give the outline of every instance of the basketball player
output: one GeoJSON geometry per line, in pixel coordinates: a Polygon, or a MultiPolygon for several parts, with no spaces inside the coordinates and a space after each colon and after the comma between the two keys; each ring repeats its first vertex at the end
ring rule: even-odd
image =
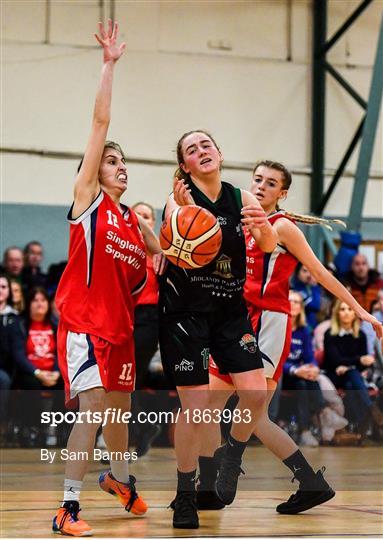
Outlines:
{"type": "MultiPolygon", "coordinates": [[[[74,201],[68,216],[70,227],[69,261],[60,282],[55,301],[61,314],[58,335],[58,348],[60,368],[65,382],[67,402],[79,401],[79,413],[101,413],[109,408],[128,411],[130,406],[130,393],[134,389],[135,371],[133,336],[134,295],[142,289],[146,280],[146,262],[145,247],[151,254],[160,253],[159,243],[149,227],[119,200],[127,188],[127,173],[124,155],[118,144],[105,141],[109,126],[114,66],[124,51],[126,44],[116,45],[118,26],[109,20],[107,29],[100,23],[97,38],[103,49],[103,63],[99,88],[97,93],[90,136],[74,187],[74,201]]],[[[63,502],[53,520],[53,532],[74,536],[88,536],[92,534],[90,526],[79,517],[79,500],[82,483],[87,467],[87,457],[92,455],[96,433],[100,423],[95,416],[87,421],[84,415],[81,423],[75,423],[68,441],[66,465],[63,502]]],[[[137,514],[144,514],[148,507],[135,490],[135,478],[129,474],[127,457],[128,431],[126,423],[108,423],[102,430],[107,447],[115,458],[110,458],[111,470],[100,475],[100,485],[103,490],[117,496],[127,511],[137,514]]],[[[160,264],[158,256],[154,265],[160,264]]]]}
{"type": "Polygon", "coordinates": [[[176,181],[173,194],[169,198],[165,210],[166,216],[181,204],[196,204],[207,209],[218,218],[222,231],[222,245],[216,258],[208,265],[197,270],[185,270],[172,264],[168,265],[160,284],[160,347],[165,371],[175,382],[182,407],[175,431],[175,447],[178,470],[178,485],[174,507],[173,526],[177,528],[199,528],[196,504],[195,477],[201,441],[208,426],[197,417],[209,408],[209,382],[208,359],[210,352],[224,371],[230,373],[239,397],[238,410],[245,418],[233,426],[229,440],[230,446],[223,447],[221,454],[224,471],[220,477],[219,491],[222,498],[226,500],[234,494],[239,474],[242,455],[252,431],[250,416],[262,414],[266,407],[266,386],[261,359],[243,298],[243,288],[246,272],[246,260],[245,243],[242,225],[242,215],[250,233],[262,250],[272,252],[276,246],[276,234],[256,198],[248,192],[221,181],[222,155],[213,138],[205,132],[199,130],[184,134],[178,142],[177,155],[182,180],[176,181]],[[251,392],[255,387],[260,391],[251,392]]]}
{"type": "MultiPolygon", "coordinates": [[[[150,362],[158,348],[158,296],[159,292],[158,281],[153,266],[153,261],[149,254],[147,258],[147,282],[136,303],[134,336],[136,356],[136,372],[135,391],[132,397],[132,411],[135,422],[130,425],[134,428],[133,435],[137,442],[136,451],[138,459],[148,452],[153,441],[161,432],[160,425],[148,422],[144,423],[138,422],[137,417],[140,411],[144,411],[147,406],[146,392],[142,391],[148,383],[148,369],[150,362]]],[[[154,230],[156,220],[155,209],[147,202],[138,202],[131,207],[137,215],[142,217],[151,229],[154,230]]]]}
{"type": "MultiPolygon", "coordinates": [[[[300,229],[295,225],[295,221],[306,223],[328,223],[323,219],[289,213],[279,208],[279,201],[285,199],[292,181],[290,172],[280,163],[266,160],[257,163],[254,168],[251,192],[260,203],[278,236],[278,244],[271,254],[265,254],[250,235],[246,232],[247,264],[247,277],[245,285],[245,297],[262,357],[270,402],[282,372],[283,365],[289,353],[292,332],[291,327],[289,295],[289,280],[298,262],[304,264],[319,283],[333,294],[348,304],[357,313],[360,318],[372,324],[378,337],[383,337],[382,326],[379,321],[362,308],[342,284],[328,272],[314,254],[300,229]]],[[[256,416],[254,434],[280,459],[289,467],[300,484],[298,492],[276,508],[278,512],[292,514],[298,513],[329,500],[335,493],[324,480],[322,470],[315,473],[293,440],[280,428],[266,417],[256,416]]],[[[204,439],[202,458],[201,483],[211,489],[214,484],[217,468],[214,464],[213,454],[220,442],[220,433],[218,424],[211,424],[211,437],[204,439]]],[[[210,367],[210,385],[212,392],[213,407],[223,408],[228,398],[233,392],[234,381],[221,367],[212,361],[210,367]]]]}

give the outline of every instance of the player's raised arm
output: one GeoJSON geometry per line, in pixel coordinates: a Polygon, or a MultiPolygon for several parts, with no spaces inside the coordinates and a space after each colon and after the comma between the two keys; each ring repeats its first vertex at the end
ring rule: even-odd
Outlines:
{"type": "Polygon", "coordinates": [[[96,197],[100,189],[98,174],[111,116],[110,112],[111,108],[113,75],[115,64],[122,54],[125,48],[125,42],[117,46],[118,25],[109,19],[107,29],[105,29],[102,23],[99,23],[99,34],[94,34],[97,40],[103,48],[103,64],[101,72],[101,78],[96,97],[90,136],[86,148],[82,163],[75,183],[74,192],[74,204],[72,212],[74,218],[86,210],[96,197]]]}
{"type": "Polygon", "coordinates": [[[241,190],[242,201],[243,207],[241,212],[243,216],[242,224],[246,227],[257,242],[258,246],[265,252],[271,252],[276,248],[278,236],[276,232],[270,223],[265,212],[257,199],[249,192],[245,190],[241,190]]]}
{"type": "Polygon", "coordinates": [[[317,282],[338,298],[343,301],[354,310],[358,317],[372,324],[378,338],[383,338],[383,327],[381,323],[361,306],[350,293],[323,265],[315,255],[302,232],[290,221],[286,219],[282,219],[276,222],[275,227],[280,241],[289,251],[293,255],[308,269],[317,282]]]}

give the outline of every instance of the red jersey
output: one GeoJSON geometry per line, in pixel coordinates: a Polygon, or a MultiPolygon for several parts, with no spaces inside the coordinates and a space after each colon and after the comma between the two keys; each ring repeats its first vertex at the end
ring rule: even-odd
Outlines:
{"type": "MultiPolygon", "coordinates": [[[[296,258],[288,252],[286,248],[278,244],[273,252],[269,253],[263,252],[257,245],[250,233],[246,233],[246,253],[247,257],[246,280],[244,288],[244,296],[247,302],[254,305],[257,309],[271,311],[280,312],[290,314],[289,289],[289,280],[298,262],[296,258]]],[[[280,218],[290,219],[281,211],[269,216],[269,221],[272,225],[280,218]]]]}
{"type": "Polygon", "coordinates": [[[33,365],[37,369],[52,371],[54,367],[56,349],[56,345],[54,331],[51,324],[45,322],[31,321],[27,338],[26,347],[26,353],[29,360],[33,365]]]}
{"type": "Polygon", "coordinates": [[[146,280],[146,257],[144,241],[138,223],[137,215],[125,206],[123,215],[109,196],[101,190],[99,195],[87,210],[76,219],[71,219],[71,209],[68,215],[70,226],[69,261],[60,281],[56,295],[56,302],[62,322],[71,332],[92,334],[116,345],[126,342],[132,337],[134,322],[134,300],[131,296],[142,290],[146,280]]]}
{"type": "Polygon", "coordinates": [[[153,261],[151,257],[147,255],[147,280],[146,284],[144,288],[140,294],[138,299],[136,305],[158,305],[159,287],[156,275],[153,268],[153,261]]]}

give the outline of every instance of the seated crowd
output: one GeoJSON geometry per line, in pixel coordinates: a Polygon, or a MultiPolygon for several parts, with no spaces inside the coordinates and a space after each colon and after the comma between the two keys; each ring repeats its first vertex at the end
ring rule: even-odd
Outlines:
{"type": "MultiPolygon", "coordinates": [[[[271,417],[287,430],[300,445],[311,446],[332,443],[342,433],[358,435],[360,443],[367,438],[380,440],[383,435],[383,365],[381,345],[368,323],[360,323],[355,314],[346,304],[332,298],[315,282],[307,269],[299,264],[291,282],[290,298],[293,332],[289,357],[284,366],[282,378],[272,404],[271,417]]],[[[42,272],[43,248],[39,241],[31,241],[22,250],[14,245],[6,249],[0,271],[0,445],[41,446],[52,444],[64,445],[68,430],[61,437],[41,425],[41,412],[51,410],[64,410],[63,382],[58,368],[56,336],[58,317],[54,301],[54,294],[65,263],[52,265],[47,274],[42,272]]],[[[135,336],[137,369],[136,392],[133,396],[133,415],[137,416],[140,411],[169,410],[179,405],[174,389],[163,373],[158,350],[158,321],[156,305],[158,301],[158,286],[150,259],[148,259],[148,283],[137,303],[135,336]]],[[[360,304],[383,323],[383,281],[375,270],[370,270],[365,255],[356,254],[344,281],[360,304]]],[[[153,423],[144,425],[136,422],[132,436],[138,455],[144,455],[155,437],[163,444],[171,444],[171,428],[153,423]]],[[[133,208],[154,228],[155,210],[147,203],[138,203],[133,208]]]]}

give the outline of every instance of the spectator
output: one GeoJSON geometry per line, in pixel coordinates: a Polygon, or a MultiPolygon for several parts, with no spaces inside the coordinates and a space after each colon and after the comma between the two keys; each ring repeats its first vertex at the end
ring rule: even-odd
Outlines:
{"type": "Polygon", "coordinates": [[[324,362],[323,366],[328,376],[335,386],[344,390],[348,393],[347,398],[347,403],[351,419],[362,432],[371,415],[378,425],[383,425],[383,414],[375,404],[373,404],[361,373],[374,364],[374,356],[367,354],[367,339],[365,334],[360,328],[360,323],[356,316],[354,311],[349,308],[347,304],[338,300],[333,309],[330,329],[325,333],[324,342],[324,362]]]}
{"type": "Polygon", "coordinates": [[[6,336],[8,324],[12,324],[12,318],[16,315],[16,311],[12,307],[12,294],[8,278],[4,275],[0,275],[0,350],[0,443],[3,444],[6,434],[6,429],[7,409],[9,398],[9,394],[12,382],[13,370],[12,362],[7,353],[7,341],[6,336]]]}
{"type": "Polygon", "coordinates": [[[351,289],[351,293],[363,308],[369,311],[374,300],[376,299],[379,289],[383,288],[383,281],[377,271],[369,268],[367,258],[362,254],[358,253],[353,257],[350,271],[346,276],[345,280],[351,289]]]}
{"type": "Polygon", "coordinates": [[[320,414],[322,429],[332,428],[332,437],[336,429],[340,429],[348,423],[327,406],[318,383],[319,369],[314,358],[310,333],[306,324],[302,296],[294,291],[290,291],[290,296],[292,323],[292,337],[290,354],[283,368],[283,389],[296,391],[295,395],[297,408],[298,427],[301,433],[300,444],[304,446],[318,446],[318,441],[310,432],[311,418],[312,414],[320,414]]]}
{"type": "MultiPolygon", "coordinates": [[[[315,352],[314,355],[319,364],[321,366],[323,362],[324,348],[324,337],[326,332],[331,326],[331,319],[326,319],[317,325],[313,333],[313,343],[315,352]]],[[[372,326],[369,322],[365,321],[361,321],[360,327],[366,336],[367,342],[367,354],[371,355],[375,355],[376,346],[376,342],[380,342],[377,337],[372,326]]]]}
{"type": "Polygon", "coordinates": [[[58,284],[65,269],[68,261],[62,261],[58,263],[50,265],[48,269],[47,277],[47,281],[46,288],[48,293],[52,298],[55,294],[58,286],[58,284]]]}
{"type": "Polygon", "coordinates": [[[317,316],[320,310],[321,304],[321,287],[316,282],[307,268],[300,263],[297,266],[292,279],[292,289],[299,292],[303,299],[306,318],[308,326],[313,330],[318,322],[317,316]]]}
{"type": "MultiPolygon", "coordinates": [[[[147,282],[137,301],[135,311],[135,323],[134,334],[136,361],[136,378],[135,391],[132,397],[132,411],[135,416],[142,410],[148,410],[148,397],[143,390],[148,383],[148,366],[158,348],[158,299],[159,291],[157,278],[153,268],[152,258],[147,253],[147,282]]],[[[159,424],[143,423],[136,422],[134,433],[137,444],[136,448],[137,456],[140,457],[146,454],[155,438],[159,435],[161,430],[159,424]]],[[[143,202],[138,202],[132,208],[136,213],[143,218],[153,231],[155,226],[155,210],[150,204],[143,202]]]]}
{"type": "Polygon", "coordinates": [[[20,324],[20,320],[16,312],[13,308],[13,301],[10,283],[8,278],[4,273],[0,273],[0,391],[0,429],[3,436],[6,434],[6,424],[9,395],[10,389],[13,381],[16,368],[22,373],[40,380],[45,380],[45,372],[36,370],[26,357],[24,349],[24,342],[20,324]]]}
{"type": "Polygon", "coordinates": [[[12,292],[13,302],[13,307],[16,311],[19,315],[20,314],[24,311],[25,307],[25,303],[23,291],[20,282],[14,279],[11,279],[10,282],[12,292]]]}
{"type": "MultiPolygon", "coordinates": [[[[334,297],[330,307],[329,317],[325,320],[319,323],[314,330],[313,335],[314,354],[320,366],[322,365],[324,352],[324,338],[325,332],[331,327],[331,314],[337,298],[334,297]]],[[[379,340],[376,336],[374,329],[369,322],[362,320],[360,323],[361,330],[366,334],[367,342],[367,354],[374,355],[376,354],[377,343],[379,340]]]]}
{"type": "MultiPolygon", "coordinates": [[[[158,347],[158,302],[159,288],[156,274],[154,272],[152,258],[147,255],[147,283],[137,299],[135,311],[135,329],[134,333],[136,354],[136,390],[144,387],[150,361],[158,347]]],[[[137,214],[143,218],[153,231],[155,224],[155,213],[153,208],[147,203],[140,202],[135,204],[132,208],[137,214]]]]}
{"type": "MultiPolygon", "coordinates": [[[[26,350],[28,359],[36,368],[50,372],[51,376],[50,379],[56,382],[59,376],[59,372],[56,359],[56,326],[52,323],[51,314],[50,300],[47,293],[43,287],[36,287],[31,290],[27,303],[25,319],[25,327],[27,339],[26,346],[26,350]]],[[[50,383],[48,386],[54,386],[50,383]]]]}
{"type": "Polygon", "coordinates": [[[36,241],[31,241],[24,247],[24,267],[22,271],[22,279],[24,288],[28,291],[35,287],[45,287],[46,285],[47,276],[41,270],[41,266],[43,259],[43,248],[40,242],[36,241]]]}
{"type": "Polygon", "coordinates": [[[6,249],[3,256],[3,269],[5,273],[10,279],[14,279],[22,283],[22,273],[24,262],[23,253],[21,249],[15,246],[11,246],[6,249]]]}
{"type": "Polygon", "coordinates": [[[25,405],[23,417],[27,431],[39,431],[41,412],[51,408],[53,400],[53,394],[49,392],[49,400],[43,400],[42,391],[59,389],[62,385],[59,380],[60,374],[57,366],[56,345],[56,334],[57,328],[51,320],[51,311],[49,298],[47,292],[41,287],[35,287],[30,292],[27,302],[24,321],[24,346],[28,360],[38,372],[42,372],[46,375],[43,381],[39,380],[27,373],[18,373],[17,382],[22,390],[33,391],[28,393],[28,399],[25,405]]]}

